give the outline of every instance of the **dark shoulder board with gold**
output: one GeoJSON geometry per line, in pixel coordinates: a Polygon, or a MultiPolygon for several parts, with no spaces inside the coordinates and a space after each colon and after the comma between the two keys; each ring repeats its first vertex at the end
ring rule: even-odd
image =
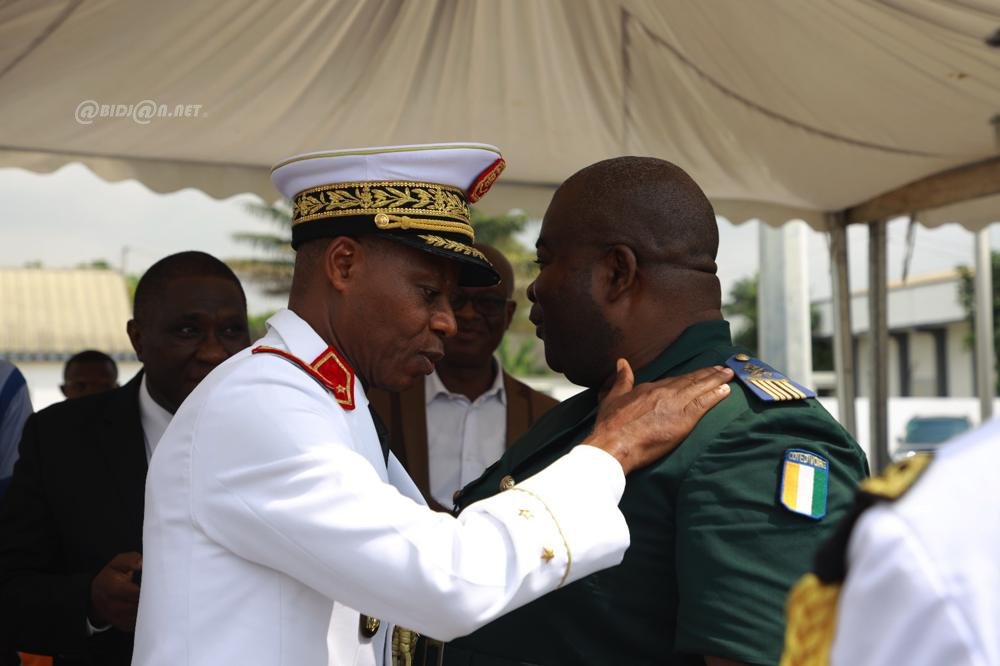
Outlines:
{"type": "Polygon", "coordinates": [[[744,353],[739,353],[732,356],[726,361],[726,365],[733,370],[737,379],[759,398],[766,402],[779,402],[799,400],[816,397],[815,392],[789,379],[765,363],[744,353]]]}
{"type": "Polygon", "coordinates": [[[860,484],[853,508],[840,524],[831,538],[822,546],[817,554],[813,572],[802,577],[791,590],[787,604],[787,618],[785,646],[780,666],[827,666],[835,632],[837,607],[841,587],[847,575],[847,551],[851,535],[858,520],[868,508],[880,503],[898,500],[912,487],[931,462],[932,456],[922,453],[890,466],[881,474],[866,480],[860,484]]]}

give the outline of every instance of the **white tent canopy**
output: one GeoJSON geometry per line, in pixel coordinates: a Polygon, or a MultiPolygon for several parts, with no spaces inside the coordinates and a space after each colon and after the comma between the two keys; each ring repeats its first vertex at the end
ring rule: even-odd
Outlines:
{"type": "MultiPolygon", "coordinates": [[[[737,223],[754,217],[776,226],[794,218],[830,230],[835,292],[842,306],[848,293],[844,224],[871,223],[872,353],[879,362],[887,349],[885,306],[885,220],[910,213],[929,226],[954,221],[976,231],[1000,216],[1000,49],[1000,4],[995,0],[712,0],[276,0],[270,3],[229,0],[183,5],[151,0],[15,0],[0,5],[0,164],[47,172],[78,160],[109,181],[134,177],[160,193],[193,186],[219,198],[248,191],[272,199],[267,167],[289,154],[322,149],[454,140],[495,142],[507,156],[509,168],[482,206],[493,211],[518,207],[539,216],[556,185],[587,163],[622,154],[654,155],[678,163],[702,185],[721,215],[737,223]]],[[[839,306],[835,346],[843,422],[854,424],[849,310],[839,306]]],[[[885,455],[886,370],[883,363],[873,383],[872,433],[877,448],[885,455]]],[[[977,302],[989,307],[988,248],[979,232],[977,302]]],[[[988,373],[980,373],[983,405],[990,405],[988,373]]],[[[993,339],[981,317],[977,339],[993,339]]],[[[992,367],[984,341],[979,365],[992,367]]]]}
{"type": "Polygon", "coordinates": [[[553,186],[582,166],[615,154],[647,154],[668,158],[689,170],[726,217],[736,222],[755,216],[777,225],[794,216],[822,228],[822,212],[843,210],[923,176],[996,156],[992,118],[1000,113],[1000,55],[983,43],[1000,25],[1000,6],[993,0],[834,0],[823,2],[656,0],[373,0],[247,2],[228,0],[184,6],[148,0],[15,0],[0,6],[0,164],[47,172],[78,159],[109,180],[136,178],[158,192],[194,186],[220,198],[248,190],[272,198],[266,167],[289,153],[327,148],[431,141],[480,140],[499,144],[510,163],[493,205],[513,204],[540,213],[553,186]],[[172,112],[183,104],[191,115],[138,122],[132,117],[75,119],[81,104],[137,106],[147,100],[172,112]]]}

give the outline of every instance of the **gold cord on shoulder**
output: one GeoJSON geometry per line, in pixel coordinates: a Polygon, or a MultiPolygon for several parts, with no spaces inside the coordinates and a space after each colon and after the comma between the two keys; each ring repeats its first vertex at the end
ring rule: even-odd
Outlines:
{"type": "Polygon", "coordinates": [[[793,587],[788,599],[787,608],[787,620],[784,651],[779,666],[828,666],[830,653],[835,633],[837,610],[841,584],[824,584],[815,574],[809,573],[802,577],[793,587]]]}
{"type": "Polygon", "coordinates": [[[867,479],[861,482],[860,491],[865,494],[884,499],[893,500],[897,499],[907,491],[916,481],[930,464],[933,458],[931,454],[918,454],[887,467],[882,474],[867,479]]]}
{"type": "Polygon", "coordinates": [[[393,666],[413,666],[415,655],[417,648],[417,642],[420,634],[411,630],[395,626],[392,633],[391,647],[392,653],[392,662],[393,666]]]}

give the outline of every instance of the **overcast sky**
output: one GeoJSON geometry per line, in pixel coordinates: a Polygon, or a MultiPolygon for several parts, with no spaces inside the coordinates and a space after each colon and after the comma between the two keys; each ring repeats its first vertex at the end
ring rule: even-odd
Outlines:
{"type": "MultiPolygon", "coordinates": [[[[258,200],[251,194],[218,201],[193,188],[166,195],[154,194],[137,181],[106,183],[80,164],[71,164],[52,174],[37,174],[18,169],[0,169],[0,266],[23,266],[26,262],[41,261],[45,267],[70,267],[101,258],[120,268],[124,247],[127,272],[138,273],[162,256],[185,249],[200,249],[223,258],[248,256],[254,250],[231,239],[236,231],[275,231],[274,227],[245,211],[247,202],[258,200]]],[[[910,272],[911,276],[951,269],[960,264],[972,264],[973,235],[955,224],[931,230],[918,226],[910,272]]],[[[757,271],[757,223],[751,222],[736,227],[720,219],[719,272],[725,294],[735,281],[757,271]]],[[[830,295],[829,266],[825,234],[809,232],[808,247],[811,296],[815,299],[830,295]]],[[[856,225],[849,230],[852,290],[866,287],[867,229],[856,225]]],[[[891,281],[901,278],[906,232],[905,219],[889,223],[889,272],[891,281]]],[[[250,292],[249,306],[252,314],[274,308],[281,303],[250,292]]],[[[993,248],[1000,246],[1000,225],[994,225],[991,234],[993,248]]]]}

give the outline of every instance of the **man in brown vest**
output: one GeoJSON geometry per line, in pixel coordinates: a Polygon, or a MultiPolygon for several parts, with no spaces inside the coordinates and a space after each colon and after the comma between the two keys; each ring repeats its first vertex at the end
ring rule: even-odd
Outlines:
{"type": "Polygon", "coordinates": [[[435,365],[435,372],[402,393],[371,391],[371,403],[390,432],[391,448],[404,465],[430,505],[438,510],[449,510],[454,492],[476,478],[557,401],[517,380],[504,371],[495,353],[512,320],[515,310],[513,269],[502,253],[492,246],[477,243],[476,248],[485,254],[501,276],[501,283],[488,287],[467,287],[457,290],[452,303],[458,333],[444,341],[445,357],[435,365]]]}

